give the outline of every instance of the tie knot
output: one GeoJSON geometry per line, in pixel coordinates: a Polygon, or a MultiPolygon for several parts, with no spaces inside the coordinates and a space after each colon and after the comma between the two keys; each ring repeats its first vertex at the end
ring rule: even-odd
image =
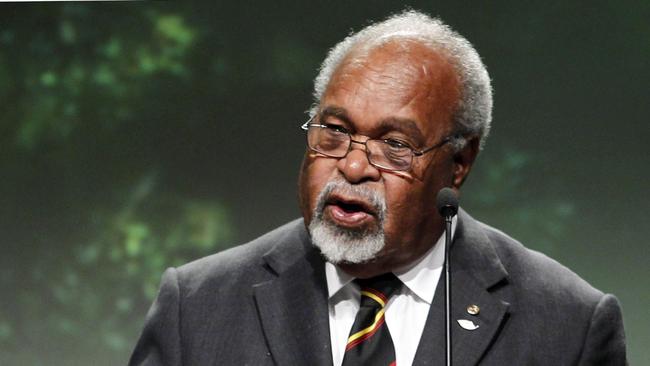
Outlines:
{"type": "Polygon", "coordinates": [[[392,294],[400,288],[402,284],[400,280],[392,273],[388,273],[378,276],[366,279],[356,279],[355,282],[359,283],[361,294],[361,300],[360,305],[363,306],[379,307],[383,308],[392,294]]]}

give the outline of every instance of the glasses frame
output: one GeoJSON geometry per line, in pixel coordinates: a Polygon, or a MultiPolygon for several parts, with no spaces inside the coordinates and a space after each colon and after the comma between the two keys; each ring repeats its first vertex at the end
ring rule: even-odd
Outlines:
{"type": "MultiPolygon", "coordinates": [[[[352,138],[352,134],[349,132],[345,132],[350,141],[347,150],[344,155],[340,156],[328,154],[317,150],[307,144],[310,149],[315,152],[326,156],[340,159],[347,156],[352,149],[352,144],[356,143],[364,146],[368,161],[372,165],[380,169],[388,171],[408,171],[412,169],[413,165],[413,158],[421,156],[429,152],[441,147],[455,139],[461,137],[456,134],[445,137],[444,139],[432,146],[419,150],[417,150],[407,145],[404,146],[411,151],[412,157],[409,164],[409,167],[405,169],[397,169],[385,167],[372,162],[369,150],[367,146],[368,141],[379,141],[385,143],[389,140],[381,139],[374,139],[370,138],[365,141],[359,141],[352,138]]],[[[312,117],[301,126],[301,129],[308,132],[310,127],[326,128],[330,128],[329,126],[318,123],[313,123],[314,117],[312,117]]]]}

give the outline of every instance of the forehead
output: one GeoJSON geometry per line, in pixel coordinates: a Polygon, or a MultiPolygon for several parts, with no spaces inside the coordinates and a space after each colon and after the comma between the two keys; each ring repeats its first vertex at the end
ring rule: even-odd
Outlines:
{"type": "Polygon", "coordinates": [[[429,135],[431,131],[450,125],[452,116],[460,96],[458,78],[454,68],[444,55],[416,41],[402,39],[389,41],[368,51],[352,51],[335,71],[321,101],[321,110],[334,106],[343,110],[353,122],[363,127],[387,121],[412,120],[425,135],[429,135]]]}

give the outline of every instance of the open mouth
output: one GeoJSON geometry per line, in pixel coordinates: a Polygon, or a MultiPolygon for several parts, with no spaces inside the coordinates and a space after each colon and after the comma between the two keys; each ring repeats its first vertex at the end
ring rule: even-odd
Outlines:
{"type": "Polygon", "coordinates": [[[332,221],[338,225],[351,228],[357,228],[377,219],[377,213],[372,204],[356,198],[350,198],[344,197],[334,194],[327,199],[324,212],[332,221]]]}

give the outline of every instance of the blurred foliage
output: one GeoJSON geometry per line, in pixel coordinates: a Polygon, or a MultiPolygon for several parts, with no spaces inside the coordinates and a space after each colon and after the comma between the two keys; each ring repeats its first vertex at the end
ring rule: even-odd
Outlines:
{"type": "Polygon", "coordinates": [[[480,156],[480,160],[469,179],[467,186],[463,191],[468,196],[463,198],[463,207],[467,208],[472,215],[498,228],[509,227],[508,234],[529,246],[552,256],[562,249],[559,245],[565,242],[568,229],[575,217],[575,208],[573,202],[552,189],[554,181],[550,179],[544,182],[545,190],[540,190],[541,186],[530,181],[531,171],[538,169],[546,164],[542,158],[531,154],[506,148],[500,149],[496,148],[499,152],[484,159],[480,156]]]}
{"type": "Polygon", "coordinates": [[[0,32],[0,91],[2,115],[0,142],[3,154],[0,159],[6,179],[1,182],[3,247],[0,288],[5,295],[0,303],[0,365],[88,364],[92,359],[111,364],[128,356],[143,321],[143,315],[156,294],[159,278],[166,267],[175,266],[219,250],[232,239],[232,227],[226,207],[215,196],[197,199],[169,185],[169,163],[160,160],[156,147],[168,148],[159,131],[166,124],[182,124],[178,114],[162,116],[155,111],[161,98],[172,99],[189,83],[188,56],[196,44],[197,32],[182,15],[165,10],[165,6],[150,6],[127,10],[122,6],[95,6],[83,4],[40,5],[3,8],[0,32]]]}
{"type": "MultiPolygon", "coordinates": [[[[110,129],[133,120],[138,98],[142,99],[152,79],[163,74],[180,79],[188,74],[185,65],[188,50],[193,44],[196,32],[186,25],[182,17],[149,10],[131,20],[125,19],[128,27],[143,21],[147,31],[134,33],[119,29],[122,18],[117,23],[113,17],[100,17],[101,26],[89,23],[89,18],[97,18],[97,14],[88,7],[73,5],[65,5],[59,9],[59,21],[46,27],[27,29],[3,28],[1,37],[5,47],[28,46],[28,56],[20,59],[10,58],[13,62],[3,64],[4,86],[3,93],[18,104],[11,109],[13,126],[5,126],[13,129],[14,143],[25,149],[33,149],[44,142],[61,143],[81,128],[83,123],[92,123],[94,128],[110,129]]],[[[29,15],[36,22],[52,21],[51,8],[40,8],[43,12],[29,15]]]]}

